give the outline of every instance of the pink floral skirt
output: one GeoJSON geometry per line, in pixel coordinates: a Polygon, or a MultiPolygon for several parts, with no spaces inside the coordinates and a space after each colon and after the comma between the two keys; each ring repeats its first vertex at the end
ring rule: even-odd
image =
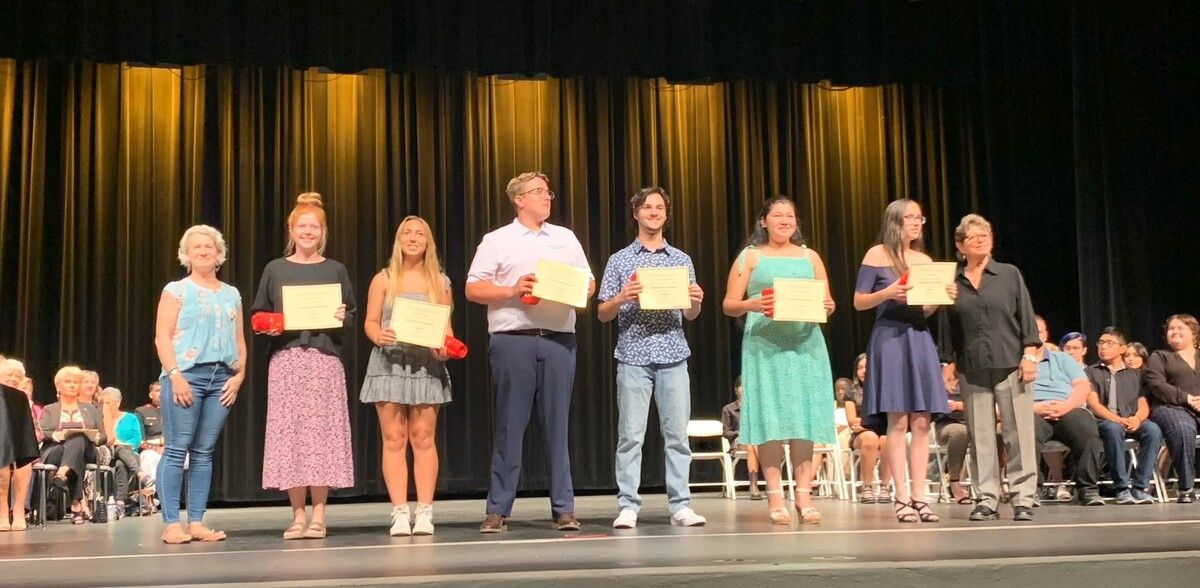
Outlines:
{"type": "Polygon", "coordinates": [[[351,449],[351,435],[347,405],[348,397],[344,369],[339,359],[311,348],[294,347],[279,351],[270,360],[268,378],[268,403],[264,450],[262,485],[264,489],[286,489],[305,486],[326,486],[334,488],[346,488],[354,485],[353,460],[351,449]]]}

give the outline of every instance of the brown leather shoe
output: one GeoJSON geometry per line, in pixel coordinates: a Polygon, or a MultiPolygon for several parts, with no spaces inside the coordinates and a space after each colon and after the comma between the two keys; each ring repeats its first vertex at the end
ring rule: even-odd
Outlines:
{"type": "Polygon", "coordinates": [[[495,513],[488,513],[485,518],[480,527],[479,532],[484,534],[499,533],[507,530],[506,517],[495,513]]]}
{"type": "Polygon", "coordinates": [[[576,518],[573,512],[560,513],[555,519],[555,529],[559,531],[579,531],[581,524],[576,518]]]}

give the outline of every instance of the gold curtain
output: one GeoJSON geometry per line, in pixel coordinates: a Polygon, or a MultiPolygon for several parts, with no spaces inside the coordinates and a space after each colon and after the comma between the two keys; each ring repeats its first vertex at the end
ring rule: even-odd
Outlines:
{"type": "MultiPolygon", "coordinates": [[[[836,374],[864,344],[871,314],[853,312],[849,301],[859,260],[875,236],[883,209],[890,199],[904,195],[922,201],[931,220],[927,237],[935,256],[947,257],[949,202],[974,201],[974,169],[965,150],[971,130],[945,124],[947,109],[962,108],[932,87],[829,88],[812,85],[744,81],[709,85],[678,85],[656,80],[574,78],[533,81],[490,77],[370,72],[355,75],[215,66],[171,69],[88,63],[0,62],[0,352],[26,359],[43,402],[54,399],[49,377],[59,365],[72,361],[101,371],[103,384],[122,387],[133,406],[159,371],[152,347],[153,312],[163,284],[182,275],[175,252],[182,229],[201,221],[223,230],[231,253],[220,274],[251,301],[262,266],[283,251],[286,217],[299,191],[322,192],[330,220],[329,255],[347,264],[364,305],[367,283],[389,255],[397,221],[413,212],[429,219],[456,291],[456,329],[474,350],[468,360],[452,364],[456,400],[443,410],[441,489],[469,495],[487,488],[492,403],[486,354],[486,309],[463,300],[460,287],[480,236],[513,218],[504,185],[515,174],[535,168],[547,172],[557,193],[553,221],[575,229],[598,277],[609,255],[633,239],[627,199],[643,185],[663,185],[673,197],[668,239],[692,255],[706,298],[705,312],[687,327],[693,350],[694,416],[715,419],[739,368],[740,331],[719,312],[728,270],[765,197],[784,193],[798,200],[804,233],[826,261],[839,310],[827,330],[836,374]]],[[[616,415],[613,359],[614,329],[582,313],[578,325],[580,340],[572,442],[577,487],[611,488],[616,415]]],[[[252,343],[251,377],[223,436],[214,499],[243,501],[273,497],[258,489],[265,400],[265,347],[252,343]]],[[[359,486],[347,493],[381,495],[378,432],[373,411],[356,400],[370,344],[358,335],[345,351],[359,486]]],[[[661,484],[661,441],[651,433],[645,449],[647,485],[661,484]]],[[[533,489],[546,485],[540,445],[530,443],[524,483],[533,489]]]]}

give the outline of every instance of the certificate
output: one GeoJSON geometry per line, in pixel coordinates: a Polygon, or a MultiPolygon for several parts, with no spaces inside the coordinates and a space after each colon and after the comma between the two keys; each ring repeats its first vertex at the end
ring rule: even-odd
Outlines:
{"type": "Polygon", "coordinates": [[[909,266],[907,283],[911,288],[907,293],[907,304],[915,306],[920,305],[950,305],[954,303],[947,293],[946,288],[954,281],[957,264],[953,262],[934,262],[930,263],[913,264],[909,266]]]}
{"type": "Polygon", "coordinates": [[[687,267],[665,267],[661,268],[637,268],[637,280],[641,283],[643,290],[638,296],[639,307],[643,310],[658,310],[691,309],[691,302],[689,291],[689,273],[687,267]]]}
{"type": "Polygon", "coordinates": [[[309,330],[339,328],[343,326],[342,321],[337,320],[334,315],[342,303],[342,293],[340,284],[328,284],[292,286],[286,285],[282,286],[282,306],[285,330],[309,330]]]}
{"type": "Polygon", "coordinates": [[[579,308],[586,308],[590,276],[590,271],[585,268],[581,268],[564,263],[538,259],[536,266],[536,274],[537,280],[532,291],[532,295],[541,299],[553,301],[579,308]]]}
{"type": "Polygon", "coordinates": [[[774,279],[774,311],[773,320],[782,321],[825,323],[827,319],[827,315],[824,305],[827,289],[827,282],[823,280],[803,279],[778,278],[774,279]]]}
{"type": "Polygon", "coordinates": [[[444,348],[446,331],[451,312],[451,306],[437,304],[400,297],[396,297],[393,302],[390,327],[394,331],[397,341],[430,348],[444,348]]]}
{"type": "Polygon", "coordinates": [[[73,436],[85,436],[91,443],[95,445],[100,443],[100,436],[101,432],[97,429],[63,429],[57,432],[60,433],[63,440],[73,436]]]}

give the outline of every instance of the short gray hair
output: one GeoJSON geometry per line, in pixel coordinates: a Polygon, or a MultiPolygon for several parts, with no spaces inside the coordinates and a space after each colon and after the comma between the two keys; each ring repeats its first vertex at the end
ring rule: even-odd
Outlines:
{"type": "Polygon", "coordinates": [[[122,393],[117,387],[106,387],[100,392],[99,397],[102,401],[107,400],[114,397],[118,407],[122,401],[122,393]]]}
{"type": "Polygon", "coordinates": [[[507,196],[509,197],[510,201],[514,200],[517,195],[520,188],[526,183],[539,178],[546,182],[548,187],[550,182],[548,177],[540,171],[529,171],[521,174],[511,179],[508,183],[506,189],[507,196]]]}
{"type": "Polygon", "coordinates": [[[26,373],[23,363],[15,359],[8,358],[0,362],[0,378],[6,377],[14,373],[20,373],[21,377],[25,377],[26,373]]]}
{"type": "Polygon", "coordinates": [[[213,240],[217,250],[217,267],[224,265],[227,257],[227,247],[224,239],[220,231],[215,228],[208,225],[201,224],[192,226],[185,231],[179,242],[178,258],[182,266],[191,271],[190,262],[187,255],[189,242],[192,237],[198,235],[208,236],[213,240]]]}
{"type": "Polygon", "coordinates": [[[968,231],[973,228],[981,228],[991,233],[992,229],[990,222],[980,215],[972,213],[964,216],[961,220],[955,231],[954,238],[957,243],[961,243],[965,242],[968,231]]]}

